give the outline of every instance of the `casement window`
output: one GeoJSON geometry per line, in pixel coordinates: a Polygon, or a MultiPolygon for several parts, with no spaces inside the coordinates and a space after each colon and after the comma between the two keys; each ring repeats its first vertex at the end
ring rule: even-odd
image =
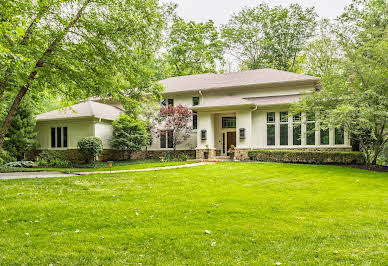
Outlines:
{"type": "Polygon", "coordinates": [[[306,116],[307,123],[306,126],[306,144],[309,145],[315,145],[315,114],[313,113],[307,113],[306,116]]]}
{"type": "Polygon", "coordinates": [[[168,130],[166,131],[161,131],[160,134],[160,148],[173,148],[173,132],[172,130],[168,130]]]}
{"type": "Polygon", "coordinates": [[[341,126],[340,128],[335,128],[335,143],[336,145],[340,145],[344,144],[344,130],[341,126]]]}
{"type": "Polygon", "coordinates": [[[302,127],[301,126],[301,115],[300,113],[293,116],[293,145],[301,145],[302,127]]]}
{"type": "Polygon", "coordinates": [[[164,99],[161,103],[162,107],[163,106],[169,105],[174,106],[174,99],[164,99]]]}
{"type": "Polygon", "coordinates": [[[192,105],[194,106],[199,105],[199,99],[200,101],[199,97],[192,97],[192,105]]]}
{"type": "Polygon", "coordinates": [[[192,120],[193,118],[193,125],[192,123],[193,129],[197,129],[198,123],[198,117],[197,112],[194,111],[193,114],[192,120]]]}
{"type": "Polygon", "coordinates": [[[272,146],[275,145],[275,112],[268,112],[267,115],[267,144],[268,146],[272,146]]]}
{"type": "Polygon", "coordinates": [[[54,127],[50,129],[50,131],[51,137],[50,135],[51,143],[51,148],[67,148],[68,146],[68,128],[66,127],[54,127]]]}
{"type": "Polygon", "coordinates": [[[288,122],[289,118],[288,116],[288,112],[280,112],[280,145],[288,145],[288,122]]]}
{"type": "Polygon", "coordinates": [[[323,145],[329,145],[329,129],[321,129],[320,132],[320,144],[323,145]]]}
{"type": "Polygon", "coordinates": [[[222,117],[222,128],[236,128],[236,117],[222,117]]]}

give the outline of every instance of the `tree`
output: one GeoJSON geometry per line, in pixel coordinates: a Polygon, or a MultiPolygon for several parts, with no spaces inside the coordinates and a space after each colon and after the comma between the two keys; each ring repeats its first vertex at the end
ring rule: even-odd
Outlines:
{"type": "Polygon", "coordinates": [[[113,127],[113,136],[111,140],[112,146],[118,150],[131,152],[140,150],[144,147],[150,144],[151,140],[151,136],[147,128],[147,124],[131,115],[122,114],[119,119],[115,120],[112,125],[113,127]]]}
{"type": "Polygon", "coordinates": [[[190,135],[192,128],[191,124],[192,120],[192,111],[187,108],[189,107],[179,104],[178,106],[174,106],[170,105],[164,106],[161,107],[157,117],[158,125],[162,125],[154,128],[158,136],[162,130],[164,132],[168,131],[172,132],[172,147],[174,150],[174,155],[176,152],[176,146],[184,142],[190,135]]]}
{"type": "Polygon", "coordinates": [[[387,127],[388,119],[388,63],[387,59],[388,51],[388,32],[387,27],[388,21],[386,1],[382,0],[367,1],[363,0],[354,0],[351,4],[338,19],[339,25],[337,32],[338,44],[340,48],[339,54],[343,55],[337,66],[338,71],[329,71],[325,73],[322,79],[324,90],[305,99],[294,107],[297,112],[303,110],[315,112],[322,127],[343,127],[359,143],[368,164],[376,164],[379,155],[388,139],[388,131],[387,127]]]}
{"type": "Polygon", "coordinates": [[[26,1],[2,1],[0,8],[2,19],[0,26],[0,56],[1,60],[0,89],[0,99],[13,97],[13,102],[3,123],[0,133],[0,151],[6,134],[15,113],[26,94],[37,93],[48,93],[59,96],[65,100],[83,99],[94,96],[105,96],[110,97],[123,93],[129,97],[140,94],[149,93],[159,93],[161,87],[152,85],[153,70],[147,67],[147,63],[153,58],[155,51],[159,46],[160,33],[164,26],[164,11],[158,4],[156,0],[130,0],[126,1],[112,0],[59,0],[37,1],[30,0],[26,1]]]}
{"type": "Polygon", "coordinates": [[[312,35],[316,26],[316,14],[313,8],[303,9],[299,4],[293,4],[288,7],[276,6],[272,8],[265,4],[261,4],[253,8],[245,8],[238,13],[233,15],[227,24],[223,26],[222,35],[229,51],[233,55],[241,62],[243,68],[256,69],[266,67],[270,67],[281,70],[290,71],[295,71],[297,55],[301,52],[306,42],[312,35]]]}
{"type": "Polygon", "coordinates": [[[206,73],[209,72],[216,72],[216,64],[223,61],[223,45],[219,33],[212,20],[204,23],[186,22],[181,18],[175,17],[173,21],[167,42],[167,50],[166,59],[171,69],[171,76],[179,76],[206,73]]]}
{"type": "Polygon", "coordinates": [[[15,114],[14,118],[11,123],[4,142],[4,148],[11,156],[15,157],[19,160],[23,159],[25,153],[35,148],[38,144],[36,138],[35,126],[36,124],[34,107],[30,101],[25,101],[18,109],[15,114]]]}

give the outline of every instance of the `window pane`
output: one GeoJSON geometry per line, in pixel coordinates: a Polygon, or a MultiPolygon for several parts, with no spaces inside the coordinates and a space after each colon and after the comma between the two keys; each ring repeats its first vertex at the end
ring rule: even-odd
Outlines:
{"type": "Polygon", "coordinates": [[[267,145],[275,145],[275,125],[267,125],[267,145]]]}
{"type": "Polygon", "coordinates": [[[280,112],[280,122],[288,122],[288,112],[280,112]]]}
{"type": "Polygon", "coordinates": [[[166,99],[164,99],[161,103],[162,106],[166,106],[166,99]]]}
{"type": "Polygon", "coordinates": [[[199,105],[199,97],[194,97],[192,98],[193,102],[193,106],[199,105]]]}
{"type": "Polygon", "coordinates": [[[55,139],[56,141],[55,133],[56,129],[55,128],[51,128],[51,147],[54,148],[55,148],[55,139]]]}
{"type": "Polygon", "coordinates": [[[61,127],[57,127],[57,147],[62,147],[62,140],[61,127]]]}
{"type": "Polygon", "coordinates": [[[170,105],[174,106],[174,99],[168,99],[168,105],[170,105]]]}
{"type": "Polygon", "coordinates": [[[63,127],[63,147],[68,147],[68,132],[67,128],[68,129],[67,127],[63,127]]]}
{"type": "Polygon", "coordinates": [[[275,112],[268,112],[267,115],[267,123],[274,123],[275,121],[275,112]]]}
{"type": "Polygon", "coordinates": [[[299,113],[300,114],[295,114],[293,117],[293,121],[297,122],[300,121],[301,121],[301,114],[299,113]]]}
{"type": "Polygon", "coordinates": [[[197,116],[197,112],[193,112],[193,129],[197,129],[197,118],[198,120],[197,116]]]}
{"type": "Polygon", "coordinates": [[[309,145],[315,145],[315,123],[307,123],[307,137],[306,144],[309,145]]]}
{"type": "Polygon", "coordinates": [[[167,138],[168,144],[168,148],[173,148],[173,132],[174,131],[171,130],[167,131],[168,135],[168,140],[167,138]]]}
{"type": "Polygon", "coordinates": [[[160,148],[166,148],[166,131],[161,131],[160,134],[160,148]]]}
{"type": "Polygon", "coordinates": [[[320,132],[320,141],[321,145],[329,145],[329,129],[324,129],[326,130],[321,129],[320,132]]]}
{"type": "Polygon", "coordinates": [[[280,127],[280,145],[288,145],[288,124],[281,124],[280,127]]]}
{"type": "Polygon", "coordinates": [[[335,128],[335,144],[342,145],[340,144],[344,144],[344,129],[342,128],[335,128]]]}
{"type": "Polygon", "coordinates": [[[222,120],[222,128],[236,128],[236,118],[234,117],[223,117],[222,120]]]}
{"type": "Polygon", "coordinates": [[[301,125],[299,124],[295,125],[294,124],[293,131],[293,145],[301,145],[301,125]]]}

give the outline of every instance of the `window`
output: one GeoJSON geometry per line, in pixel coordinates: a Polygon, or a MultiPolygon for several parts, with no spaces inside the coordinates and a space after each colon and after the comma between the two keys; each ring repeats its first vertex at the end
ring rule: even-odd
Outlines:
{"type": "Polygon", "coordinates": [[[192,100],[192,105],[194,106],[199,105],[199,97],[193,97],[192,100]]]}
{"type": "Polygon", "coordinates": [[[268,146],[272,146],[275,145],[275,113],[273,112],[268,112],[267,115],[267,144],[268,146]]]}
{"type": "Polygon", "coordinates": [[[167,103],[168,101],[168,105],[174,106],[174,99],[168,99],[167,103]]]}
{"type": "Polygon", "coordinates": [[[329,129],[321,129],[320,132],[320,144],[323,145],[329,145],[329,129]]]}
{"type": "Polygon", "coordinates": [[[306,133],[306,144],[309,145],[315,145],[315,114],[310,112],[306,114],[307,121],[306,128],[307,132],[306,133]]]}
{"type": "Polygon", "coordinates": [[[280,145],[288,145],[288,112],[280,112],[280,145]]]}
{"type": "Polygon", "coordinates": [[[50,135],[51,141],[51,148],[60,148],[62,147],[67,148],[68,146],[68,128],[66,127],[57,127],[55,128],[51,128],[50,132],[51,136],[50,135]]]}
{"type": "Polygon", "coordinates": [[[341,128],[335,128],[335,144],[340,145],[344,144],[344,130],[341,126],[341,128]]]}
{"type": "Polygon", "coordinates": [[[160,148],[173,148],[173,132],[172,130],[168,130],[166,131],[161,131],[160,134],[160,148]]]}
{"type": "Polygon", "coordinates": [[[302,127],[301,126],[301,115],[300,113],[293,116],[293,145],[301,145],[301,131],[302,127]]]}
{"type": "Polygon", "coordinates": [[[193,114],[193,126],[192,124],[193,128],[193,129],[197,129],[198,124],[197,120],[198,122],[198,117],[197,112],[194,111],[193,114]]]}
{"type": "Polygon", "coordinates": [[[236,128],[236,117],[222,117],[222,128],[236,128]]]}

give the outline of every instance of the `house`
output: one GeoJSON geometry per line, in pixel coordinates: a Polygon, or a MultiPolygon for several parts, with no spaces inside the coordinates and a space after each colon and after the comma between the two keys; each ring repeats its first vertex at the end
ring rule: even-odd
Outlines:
{"type": "MultiPolygon", "coordinates": [[[[190,138],[178,146],[177,150],[189,152],[195,148],[197,159],[203,158],[205,149],[210,148],[209,158],[218,156],[227,155],[227,151],[233,144],[236,148],[236,159],[248,159],[248,150],[257,149],[289,149],[334,150],[351,151],[351,146],[347,136],[341,128],[313,131],[317,122],[314,115],[304,113],[290,117],[289,108],[292,103],[299,100],[302,96],[315,91],[320,78],[271,69],[261,69],[248,71],[220,74],[203,74],[170,78],[160,81],[166,88],[164,95],[165,103],[175,105],[181,104],[189,106],[193,113],[193,131],[190,138]]],[[[172,148],[168,132],[161,132],[161,136],[155,136],[152,146],[147,150],[168,150],[172,148]]]]}
{"type": "Polygon", "coordinates": [[[77,150],[77,144],[79,139],[89,136],[95,136],[101,138],[103,142],[104,150],[103,157],[110,159],[112,154],[117,153],[111,149],[110,141],[113,131],[112,122],[116,119],[123,113],[123,109],[118,105],[101,103],[96,100],[88,100],[65,108],[56,110],[41,114],[36,117],[37,122],[36,125],[37,137],[40,144],[40,150],[52,150],[65,151],[70,158],[75,161],[80,160],[77,150]]]}
{"type": "MultiPolygon", "coordinates": [[[[347,134],[340,128],[312,131],[318,124],[313,114],[300,114],[293,116],[289,116],[289,105],[297,101],[306,94],[313,93],[316,89],[319,78],[305,75],[270,69],[260,69],[248,71],[220,74],[211,73],[169,78],[159,82],[166,88],[163,95],[165,104],[176,105],[180,104],[188,106],[193,112],[192,124],[193,128],[189,138],[177,146],[177,152],[187,153],[200,159],[204,157],[204,150],[210,149],[209,158],[226,155],[228,150],[233,144],[236,148],[236,159],[248,159],[248,151],[254,149],[289,149],[332,150],[351,151],[351,146],[347,134]]],[[[103,140],[105,150],[112,152],[109,141],[112,135],[112,128],[111,124],[123,111],[118,103],[111,102],[103,103],[96,100],[89,100],[67,108],[46,113],[37,116],[37,128],[38,136],[42,149],[73,150],[77,148],[77,143],[80,138],[87,136],[97,136],[103,140]]],[[[134,158],[152,157],[157,158],[172,150],[172,132],[167,129],[161,131],[159,135],[154,135],[152,145],[146,148],[147,152],[141,151],[133,154],[134,158]]]]}

